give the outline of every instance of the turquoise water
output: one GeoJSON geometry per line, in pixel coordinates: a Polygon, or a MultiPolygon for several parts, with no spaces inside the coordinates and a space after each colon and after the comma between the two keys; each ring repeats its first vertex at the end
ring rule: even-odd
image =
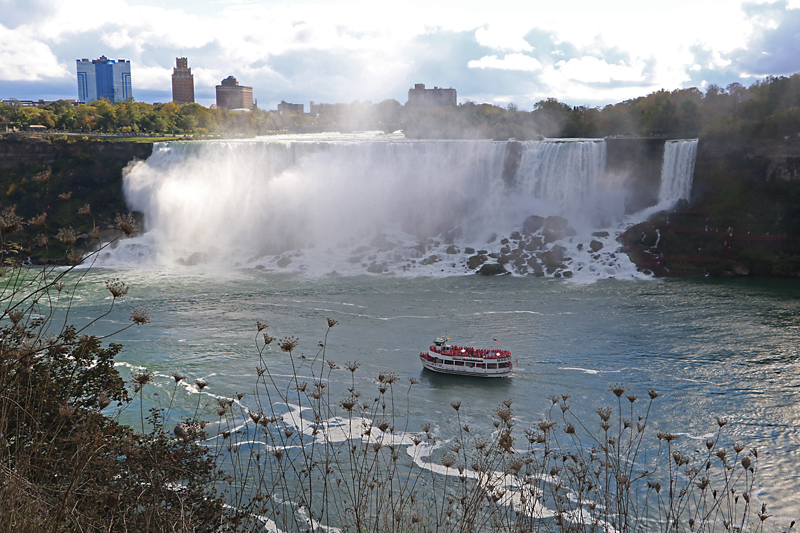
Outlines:
{"type": "MultiPolygon", "coordinates": [[[[783,280],[710,280],[622,281],[607,279],[589,285],[543,278],[461,276],[436,278],[402,278],[389,276],[305,278],[253,270],[214,271],[209,270],[93,270],[80,290],[81,303],[73,312],[74,322],[86,321],[110,303],[104,281],[118,276],[131,285],[130,292],[109,317],[93,327],[92,333],[103,334],[127,323],[132,305],[149,305],[152,324],[129,329],[114,339],[126,346],[119,357],[123,375],[140,368],[155,372],[155,385],[145,390],[150,404],[168,401],[173,371],[208,383],[200,402],[210,414],[215,397],[247,393],[242,402],[247,406],[256,380],[256,321],[266,322],[273,337],[298,336],[297,352],[312,356],[326,333],[326,317],[340,322],[328,335],[328,358],[340,364],[357,360],[356,387],[370,397],[377,373],[385,371],[420,380],[409,396],[411,430],[429,420],[443,436],[454,429],[450,402],[462,401],[461,415],[471,427],[491,429],[490,413],[500,401],[511,398],[520,429],[535,423],[551,406],[550,396],[570,393],[573,410],[595,424],[597,407],[613,404],[609,387],[618,383],[643,398],[651,388],[662,394],[655,402],[654,427],[679,434],[699,448],[717,429],[716,416],[729,420],[724,440],[758,448],[760,460],[758,501],[768,503],[773,523],[785,527],[800,514],[800,447],[798,393],[800,382],[800,282],[783,280]],[[437,375],[422,370],[417,355],[437,336],[446,334],[459,344],[510,349],[518,364],[510,380],[481,380],[437,375]]],[[[292,373],[289,359],[273,343],[265,356],[271,372],[283,380],[292,373]]],[[[191,415],[198,401],[195,387],[179,388],[175,415],[191,415]]],[[[346,396],[350,372],[333,371],[330,385],[332,404],[346,396]]]]}

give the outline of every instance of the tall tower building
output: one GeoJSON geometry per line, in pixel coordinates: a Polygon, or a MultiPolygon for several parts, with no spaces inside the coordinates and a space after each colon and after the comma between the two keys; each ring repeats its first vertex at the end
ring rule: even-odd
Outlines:
{"type": "Polygon", "coordinates": [[[83,103],[89,103],[104,98],[112,102],[123,101],[132,97],[131,72],[130,61],[122,59],[114,61],[102,55],[99,59],[90,60],[85,58],[76,61],[78,89],[78,100],[83,103]]]}
{"type": "Polygon", "coordinates": [[[216,103],[219,108],[228,109],[253,109],[253,91],[252,87],[240,86],[237,80],[234,76],[230,76],[222,81],[220,85],[216,86],[216,103]]]}
{"type": "Polygon", "coordinates": [[[182,58],[176,58],[176,66],[173,70],[172,79],[172,96],[173,102],[182,104],[189,103],[194,103],[194,94],[193,77],[191,70],[188,66],[188,59],[184,57],[182,58]]]}

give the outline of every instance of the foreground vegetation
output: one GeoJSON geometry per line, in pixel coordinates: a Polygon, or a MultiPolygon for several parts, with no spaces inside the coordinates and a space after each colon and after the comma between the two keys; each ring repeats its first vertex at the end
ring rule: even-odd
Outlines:
{"type": "Polygon", "coordinates": [[[218,108],[209,109],[196,104],[151,104],[129,101],[112,104],[104,100],[74,107],[64,100],[40,107],[0,104],[0,128],[5,124],[23,128],[29,125],[40,125],[63,131],[165,134],[219,134],[262,135],[281,131],[354,130],[372,129],[392,131],[402,129],[408,136],[416,138],[453,138],[534,139],[540,137],[602,137],[616,135],[654,135],[684,138],[702,136],[731,139],[778,138],[800,134],[800,73],[787,77],[768,77],[749,86],[733,83],[724,88],[712,84],[703,92],[696,88],[661,91],[601,108],[567,105],[551,97],[537,102],[529,112],[511,104],[504,108],[490,104],[463,103],[456,107],[421,109],[405,106],[394,100],[329,105],[319,116],[292,113],[286,114],[256,109],[249,113],[235,113],[218,108]]]}
{"type": "MultiPolygon", "coordinates": [[[[198,399],[194,412],[176,416],[172,408],[184,376],[176,373],[169,377],[172,392],[150,409],[144,391],[160,378],[147,370],[134,373],[126,384],[113,364],[122,347],[90,333],[90,327],[122,304],[130,288],[116,278],[105,282],[110,295],[108,311],[78,325],[71,314],[87,269],[22,266],[18,246],[9,236],[33,231],[24,241],[47,250],[57,241],[70,264],[91,263],[103,249],[97,227],[87,232],[100,249],[83,257],[75,251],[75,232],[64,227],[52,236],[37,217],[26,220],[7,207],[0,217],[0,244],[3,255],[0,304],[0,531],[320,531],[333,526],[344,532],[601,531],[762,531],[770,513],[754,498],[759,452],[727,438],[721,418],[700,452],[674,434],[654,429],[650,417],[659,393],[647,390],[641,398],[621,385],[611,386],[608,406],[598,409],[593,423],[574,412],[568,393],[552,399],[550,408],[533,427],[521,428],[510,400],[498,405],[485,426],[463,423],[461,402],[450,404],[456,430],[444,435],[436,420],[416,426],[407,409],[417,381],[384,371],[374,378],[375,390],[365,394],[355,389],[358,361],[335,363],[327,354],[327,337],[338,323],[328,318],[325,336],[313,354],[298,353],[298,339],[270,337],[266,323],[255,323],[253,361],[257,378],[244,391],[225,397],[208,395],[203,380],[191,385],[198,399]],[[289,378],[274,374],[270,366],[273,357],[287,358],[293,370],[289,378]],[[333,397],[332,389],[347,389],[343,397],[333,397]],[[123,413],[134,427],[119,423],[123,413]]],[[[147,308],[133,307],[128,327],[145,326],[149,321],[147,308]]],[[[129,237],[139,229],[135,221],[122,215],[116,220],[120,233],[129,237]]],[[[49,186],[44,174],[34,184],[49,186]]],[[[80,216],[90,215],[82,204],[80,216]]]]}

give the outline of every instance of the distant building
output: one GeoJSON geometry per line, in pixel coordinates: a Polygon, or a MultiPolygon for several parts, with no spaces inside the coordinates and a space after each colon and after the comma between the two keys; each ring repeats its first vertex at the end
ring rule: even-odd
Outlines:
{"type": "MultiPolygon", "coordinates": [[[[57,101],[43,100],[44,99],[35,100],[21,100],[12,98],[3,100],[2,99],[2,103],[8,105],[18,105],[22,107],[35,107],[48,105],[53,103],[57,101]]],[[[68,103],[73,106],[77,106],[80,102],[71,99],[70,98],[62,101],[68,103]]]]}
{"type": "Polygon", "coordinates": [[[316,118],[338,118],[346,104],[334,104],[316,103],[311,100],[310,105],[309,115],[316,118]]]}
{"type": "Polygon", "coordinates": [[[253,102],[253,91],[252,87],[240,86],[237,80],[234,76],[230,76],[222,81],[220,85],[216,86],[216,103],[219,108],[228,109],[252,109],[254,105],[253,102]]]}
{"type": "Polygon", "coordinates": [[[414,88],[409,89],[407,106],[416,107],[430,107],[457,106],[457,93],[456,89],[435,87],[432,89],[425,89],[425,84],[415,84],[414,88]]]}
{"type": "Polygon", "coordinates": [[[183,104],[190,103],[194,103],[194,92],[193,77],[191,70],[188,66],[188,59],[184,57],[182,58],[176,58],[176,66],[173,70],[172,79],[172,96],[173,102],[183,104]]]}
{"type": "Polygon", "coordinates": [[[131,72],[130,61],[122,59],[116,60],[111,60],[102,55],[99,59],[90,60],[85,58],[76,61],[77,65],[78,100],[83,103],[89,103],[104,98],[113,103],[132,98],[131,72]]]}
{"type": "Polygon", "coordinates": [[[304,114],[304,104],[298,104],[288,103],[282,100],[278,105],[278,113],[281,115],[285,115],[293,113],[298,114],[304,114]]]}

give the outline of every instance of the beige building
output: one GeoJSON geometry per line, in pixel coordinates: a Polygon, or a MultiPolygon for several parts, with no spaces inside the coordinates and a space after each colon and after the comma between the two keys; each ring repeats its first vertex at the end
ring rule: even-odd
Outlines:
{"type": "Polygon", "coordinates": [[[253,91],[252,87],[240,86],[238,82],[234,76],[230,76],[222,81],[220,85],[216,86],[216,101],[217,107],[225,109],[252,109],[254,105],[253,100],[253,91]]]}
{"type": "Polygon", "coordinates": [[[188,66],[188,59],[184,57],[182,58],[176,58],[176,66],[173,70],[172,79],[172,96],[173,102],[182,104],[195,102],[194,93],[193,77],[191,70],[188,66]]]}
{"type": "Polygon", "coordinates": [[[415,84],[414,88],[409,89],[407,105],[413,107],[430,107],[457,106],[457,91],[453,88],[443,88],[435,87],[432,89],[426,89],[424,84],[415,84]]]}

